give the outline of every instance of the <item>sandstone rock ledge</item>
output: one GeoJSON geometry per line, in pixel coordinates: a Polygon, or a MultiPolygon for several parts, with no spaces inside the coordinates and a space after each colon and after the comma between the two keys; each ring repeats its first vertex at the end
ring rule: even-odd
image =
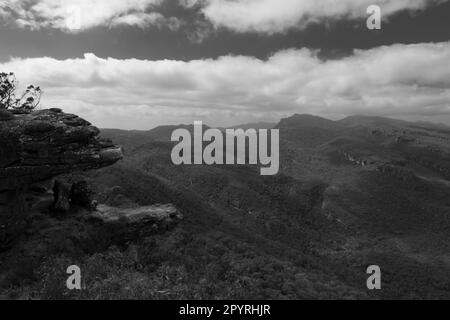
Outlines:
{"type": "Polygon", "coordinates": [[[19,233],[23,230],[25,218],[30,211],[30,205],[27,201],[27,192],[32,188],[33,184],[47,181],[59,175],[80,171],[100,168],[111,165],[122,159],[123,155],[121,147],[113,145],[111,141],[99,138],[100,130],[76,115],[63,113],[61,109],[38,110],[30,114],[20,115],[14,115],[6,120],[0,121],[0,249],[6,246],[19,233]]]}
{"type": "Polygon", "coordinates": [[[173,218],[182,218],[181,213],[177,209],[177,208],[170,204],[166,204],[164,205],[156,205],[133,208],[123,209],[111,207],[104,205],[99,205],[94,216],[98,217],[105,222],[111,222],[123,220],[130,224],[135,223],[158,223],[162,221],[166,221],[173,218]]]}
{"type": "Polygon", "coordinates": [[[99,205],[96,210],[90,214],[89,220],[91,223],[97,221],[99,226],[98,233],[107,234],[107,238],[111,239],[110,243],[126,242],[141,239],[144,237],[167,231],[173,229],[183,218],[182,214],[173,204],[159,204],[157,205],[145,206],[133,208],[117,208],[104,205],[99,205]]]}
{"type": "Polygon", "coordinates": [[[85,120],[73,114],[67,114],[58,109],[51,109],[38,111],[28,115],[16,115],[12,120],[0,121],[0,188],[4,190],[22,186],[30,183],[43,181],[61,174],[76,171],[94,169],[111,165],[123,158],[121,147],[113,145],[111,141],[105,140],[99,137],[100,130],[85,120]]]}

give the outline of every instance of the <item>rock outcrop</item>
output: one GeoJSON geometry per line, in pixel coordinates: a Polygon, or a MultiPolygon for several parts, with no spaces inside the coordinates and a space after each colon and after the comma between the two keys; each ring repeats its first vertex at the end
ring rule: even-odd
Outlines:
{"type": "Polygon", "coordinates": [[[359,166],[363,166],[363,167],[368,165],[369,163],[369,161],[367,160],[361,159],[347,152],[343,152],[344,158],[348,161],[354,164],[359,166]]]}
{"type": "Polygon", "coordinates": [[[390,164],[384,164],[377,167],[377,171],[378,171],[389,176],[395,177],[403,181],[408,182],[413,182],[417,180],[417,176],[415,175],[413,171],[407,169],[402,167],[390,164]]]}
{"type": "Polygon", "coordinates": [[[79,170],[85,170],[99,168],[113,164],[122,158],[121,148],[113,145],[111,141],[99,139],[99,129],[75,115],[63,113],[59,108],[34,112],[28,115],[17,115],[11,120],[0,122],[0,174],[1,188],[11,188],[48,179],[61,174],[79,170]]]}
{"type": "MultiPolygon", "coordinates": [[[[59,175],[109,166],[122,159],[122,151],[120,147],[113,145],[111,141],[105,140],[99,137],[100,130],[76,115],[63,113],[60,109],[39,110],[30,114],[16,115],[0,121],[0,249],[8,244],[23,228],[27,215],[30,211],[30,205],[27,201],[27,194],[30,189],[34,192],[46,193],[45,188],[35,184],[47,181],[59,175]]],[[[63,209],[67,207],[67,203],[59,203],[63,209]]]]}
{"type": "Polygon", "coordinates": [[[155,234],[168,231],[175,227],[179,221],[183,219],[183,215],[173,204],[156,204],[158,205],[145,206],[133,208],[117,208],[104,205],[99,205],[90,215],[89,221],[95,223],[96,221],[100,222],[98,232],[100,234],[109,235],[106,238],[112,239],[110,243],[116,243],[134,241],[155,234]]]}

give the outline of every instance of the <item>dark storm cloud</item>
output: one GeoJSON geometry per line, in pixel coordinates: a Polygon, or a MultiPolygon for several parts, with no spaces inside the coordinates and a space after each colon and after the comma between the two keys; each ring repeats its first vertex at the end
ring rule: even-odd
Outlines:
{"type": "Polygon", "coordinates": [[[364,49],[397,43],[440,42],[450,40],[450,1],[437,6],[431,6],[426,10],[413,13],[409,11],[400,11],[390,16],[384,23],[381,31],[371,31],[367,29],[365,17],[356,17],[352,19],[337,19],[311,23],[301,29],[290,28],[279,34],[269,34],[251,32],[239,33],[224,27],[214,29],[211,22],[202,13],[203,6],[182,6],[176,1],[163,1],[157,7],[157,13],[167,19],[176,17],[180,28],[169,28],[150,25],[143,29],[137,22],[130,26],[124,23],[115,27],[98,25],[85,32],[68,33],[61,30],[44,28],[32,31],[11,25],[0,28],[0,38],[2,42],[0,49],[0,61],[7,61],[11,56],[20,57],[30,57],[51,56],[59,59],[81,57],[87,52],[92,52],[101,57],[152,59],[153,60],[166,59],[187,60],[206,58],[216,58],[223,55],[236,54],[253,56],[264,59],[273,53],[283,49],[308,47],[322,50],[322,56],[337,58],[350,54],[354,48],[364,49]]]}

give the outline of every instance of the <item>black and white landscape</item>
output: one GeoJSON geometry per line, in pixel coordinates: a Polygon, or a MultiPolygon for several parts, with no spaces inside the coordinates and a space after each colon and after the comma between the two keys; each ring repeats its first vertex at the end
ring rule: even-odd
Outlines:
{"type": "Polygon", "coordinates": [[[107,0],[101,1],[7,0],[0,2],[0,299],[229,299],[233,300],[306,299],[450,299],[450,1],[444,0],[282,0],[107,0]],[[195,139],[194,122],[203,122],[203,130],[214,129],[225,136],[227,129],[279,132],[279,171],[273,175],[261,175],[259,164],[174,164],[172,154],[177,142],[172,140],[174,131],[182,128],[195,139]],[[374,5],[381,9],[378,22],[374,5]]]}

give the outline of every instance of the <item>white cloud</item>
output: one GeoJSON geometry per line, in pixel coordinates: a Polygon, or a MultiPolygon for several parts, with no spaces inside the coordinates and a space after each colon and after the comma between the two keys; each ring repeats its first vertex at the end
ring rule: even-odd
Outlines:
{"type": "Polygon", "coordinates": [[[165,2],[176,1],[185,8],[197,8],[202,12],[206,19],[216,27],[223,27],[239,32],[254,32],[270,34],[283,32],[292,28],[303,28],[311,22],[322,22],[330,20],[363,18],[367,16],[366,9],[371,5],[376,4],[381,6],[384,19],[404,10],[421,10],[429,6],[450,0],[279,0],[1,0],[0,5],[0,20],[15,23],[20,26],[34,29],[43,28],[54,28],[69,31],[75,31],[67,29],[67,21],[74,15],[70,8],[79,7],[81,15],[81,30],[87,30],[94,27],[102,26],[134,25],[139,27],[158,26],[166,26],[172,29],[177,29],[180,25],[180,21],[174,17],[165,18],[152,10],[165,2]]]}
{"type": "Polygon", "coordinates": [[[76,11],[80,12],[80,24],[81,30],[86,30],[94,27],[101,26],[136,25],[134,26],[145,27],[153,25],[159,26],[166,25],[170,28],[173,28],[175,24],[175,18],[165,18],[161,14],[150,11],[156,6],[160,5],[164,0],[23,0],[19,1],[15,0],[3,0],[0,5],[0,19],[9,22],[13,22],[22,27],[27,27],[32,29],[47,28],[53,28],[68,31],[75,31],[68,29],[68,22],[77,15],[76,11]]]}
{"type": "Polygon", "coordinates": [[[203,120],[214,125],[225,125],[254,120],[256,114],[261,120],[274,119],[295,113],[309,113],[334,117],[351,114],[371,114],[387,116],[412,117],[447,116],[450,121],[450,42],[386,46],[364,51],[359,49],[351,56],[338,60],[322,61],[309,49],[280,51],[266,61],[244,56],[226,56],[215,59],[195,60],[186,62],[170,60],[155,61],[131,59],[103,59],[87,53],[83,58],[60,60],[45,57],[39,58],[15,59],[0,65],[0,70],[15,72],[23,85],[34,83],[44,89],[43,105],[47,107],[61,107],[68,111],[78,113],[101,127],[150,128],[159,124],[191,123],[195,120],[203,120]]]}
{"type": "Polygon", "coordinates": [[[431,5],[448,0],[282,0],[189,0],[185,5],[190,6],[200,3],[204,3],[203,14],[217,27],[224,27],[239,32],[257,32],[270,34],[283,32],[291,28],[303,28],[311,22],[345,18],[350,19],[368,17],[366,11],[369,6],[376,4],[382,8],[382,12],[384,19],[403,10],[419,10],[431,5]]]}
{"type": "Polygon", "coordinates": [[[170,30],[175,31],[179,29],[181,25],[181,21],[174,17],[166,18],[162,14],[155,12],[150,13],[137,13],[120,16],[111,20],[110,25],[111,27],[122,25],[137,26],[143,29],[149,26],[166,27],[170,30]]]}

